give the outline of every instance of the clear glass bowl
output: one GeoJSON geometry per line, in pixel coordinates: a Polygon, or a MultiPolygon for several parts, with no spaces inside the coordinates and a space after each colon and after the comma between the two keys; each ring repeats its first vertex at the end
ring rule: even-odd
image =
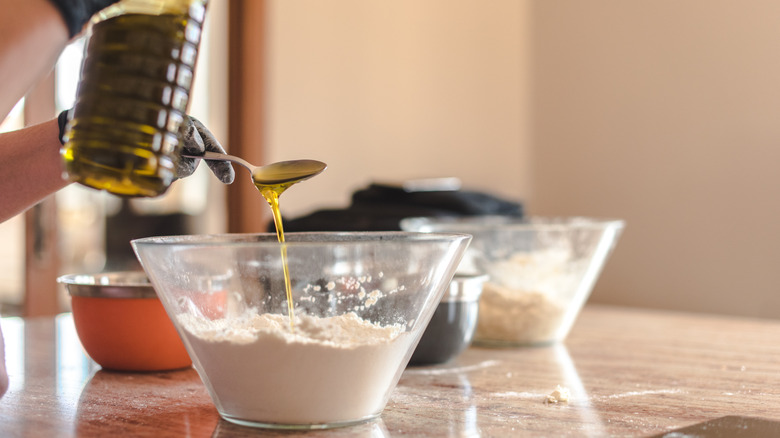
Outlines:
{"type": "Polygon", "coordinates": [[[222,418],[247,426],[303,429],[337,427],[378,418],[456,270],[471,237],[464,234],[381,232],[377,233],[287,233],[285,245],[277,242],[275,234],[151,237],[132,241],[132,246],[183,341],[222,418]],[[287,259],[295,316],[291,322],[285,291],[283,260],[287,259]],[[209,279],[220,286],[211,289],[209,279]]]}
{"type": "Polygon", "coordinates": [[[563,341],[567,336],[581,309],[588,298],[601,272],[625,225],[622,220],[604,220],[578,217],[562,218],[533,218],[523,219],[499,216],[481,216],[464,218],[409,218],[402,221],[400,226],[406,231],[429,232],[455,232],[472,234],[473,238],[459,271],[485,273],[490,277],[483,287],[474,342],[481,345],[506,346],[544,345],[563,341]]]}

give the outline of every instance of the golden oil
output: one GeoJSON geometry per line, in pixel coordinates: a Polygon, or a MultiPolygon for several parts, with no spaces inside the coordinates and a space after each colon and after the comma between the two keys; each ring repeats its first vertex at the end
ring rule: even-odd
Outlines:
{"type": "MultiPolygon", "coordinates": [[[[160,14],[140,13],[123,13],[92,24],[84,58],[75,106],[66,133],[62,153],[68,178],[96,189],[102,189],[118,195],[152,197],[164,193],[172,182],[177,158],[174,151],[182,140],[180,129],[186,115],[205,11],[205,1],[199,0],[165,2],[146,0],[134,0],[143,7],[155,6],[160,14]]],[[[133,3],[126,0],[120,6],[133,3]]]]}
{"type": "Polygon", "coordinates": [[[287,304],[288,310],[290,329],[294,331],[294,309],[291,284],[287,259],[287,252],[285,242],[283,226],[279,203],[279,197],[284,191],[298,181],[293,181],[280,184],[264,184],[260,182],[253,177],[253,181],[256,187],[268,203],[271,208],[278,241],[281,245],[281,255],[287,304]]]}

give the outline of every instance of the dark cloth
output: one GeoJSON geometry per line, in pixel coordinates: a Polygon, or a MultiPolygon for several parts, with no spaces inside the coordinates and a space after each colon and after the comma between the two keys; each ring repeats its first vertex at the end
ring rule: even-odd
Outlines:
{"type": "Polygon", "coordinates": [[[69,120],[69,110],[63,110],[58,116],[59,138],[61,145],[65,143],[64,137],[67,124],[69,120]]]}
{"type": "Polygon", "coordinates": [[[69,38],[73,38],[76,34],[80,33],[83,27],[90,19],[93,15],[108,6],[117,2],[119,0],[50,0],[60,13],[68,29],[69,34],[69,38]]]}
{"type": "MultiPolygon", "coordinates": [[[[288,232],[321,231],[400,231],[400,220],[411,217],[450,217],[492,215],[523,217],[523,204],[510,201],[482,192],[461,190],[453,191],[427,191],[409,192],[397,187],[374,184],[353,193],[350,206],[344,209],[323,209],[301,217],[290,219],[283,219],[284,230],[288,232]]],[[[275,231],[273,221],[268,225],[268,231],[275,231]]]]}

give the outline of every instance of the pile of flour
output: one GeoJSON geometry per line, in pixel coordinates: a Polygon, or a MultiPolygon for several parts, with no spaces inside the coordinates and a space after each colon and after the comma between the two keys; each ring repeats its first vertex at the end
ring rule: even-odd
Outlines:
{"type": "Polygon", "coordinates": [[[296,316],[294,331],[290,329],[289,319],[286,315],[264,314],[250,314],[239,320],[209,320],[186,315],[179,316],[186,340],[191,346],[197,358],[195,364],[204,382],[208,387],[221,414],[234,419],[254,422],[297,425],[347,422],[378,415],[386,404],[390,389],[395,386],[402,370],[401,363],[410,346],[411,338],[401,325],[381,326],[362,319],[353,312],[337,316],[324,318],[305,315],[296,316]]]}
{"type": "Polygon", "coordinates": [[[475,338],[478,342],[501,342],[523,344],[536,344],[550,342],[554,339],[567,310],[567,305],[575,291],[579,276],[576,265],[571,263],[571,252],[567,249],[551,249],[549,250],[514,254],[509,259],[494,263],[487,268],[490,280],[484,284],[480,300],[478,322],[475,338]]]}

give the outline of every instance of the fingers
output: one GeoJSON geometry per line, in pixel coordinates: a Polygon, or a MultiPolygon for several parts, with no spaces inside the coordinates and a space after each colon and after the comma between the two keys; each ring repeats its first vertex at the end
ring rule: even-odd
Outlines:
{"type": "MultiPolygon", "coordinates": [[[[188,116],[189,122],[185,128],[184,133],[185,152],[194,155],[202,155],[206,151],[218,152],[225,153],[225,150],[216,138],[199,120],[192,116],[188,116]]],[[[235,178],[235,172],[230,162],[224,161],[207,161],[207,165],[219,180],[226,184],[231,184],[235,178]]],[[[194,163],[193,170],[197,164],[195,160],[189,159],[194,163]]]]}
{"type": "MultiPolygon", "coordinates": [[[[203,155],[205,149],[203,141],[199,133],[195,128],[192,123],[185,121],[183,129],[183,142],[181,150],[184,154],[195,155],[203,155]]],[[[192,158],[185,157],[180,154],[176,166],[175,172],[177,178],[183,178],[192,175],[197,167],[199,160],[192,158]]]]}
{"type": "Polygon", "coordinates": [[[182,148],[185,154],[194,155],[203,155],[206,149],[205,148],[204,142],[197,125],[204,126],[196,119],[187,115],[183,124],[182,134],[183,136],[183,143],[182,148]]]}
{"type": "Polygon", "coordinates": [[[190,123],[188,124],[190,129],[197,132],[202,139],[205,150],[218,150],[224,153],[224,150],[216,138],[206,126],[196,118],[192,116],[188,116],[190,123]],[[218,149],[209,149],[209,147],[213,148],[215,147],[218,149]]]}
{"type": "Polygon", "coordinates": [[[222,183],[226,184],[230,184],[234,181],[235,177],[235,172],[232,166],[229,162],[225,161],[207,161],[208,166],[214,174],[222,183]]]}

